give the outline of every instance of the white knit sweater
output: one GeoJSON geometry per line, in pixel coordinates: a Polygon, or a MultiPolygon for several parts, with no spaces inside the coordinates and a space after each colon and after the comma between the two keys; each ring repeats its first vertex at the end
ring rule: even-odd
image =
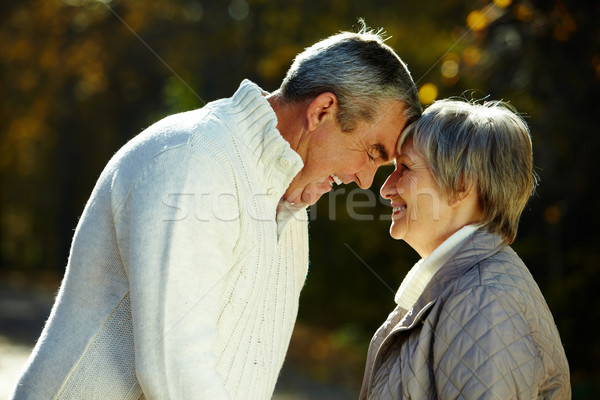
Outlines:
{"type": "Polygon", "coordinates": [[[133,139],[114,156],[101,175],[76,229],[66,273],[54,308],[15,391],[14,399],[270,399],[285,356],[297,314],[299,294],[307,274],[308,256],[306,209],[288,209],[276,215],[278,203],[287,186],[302,166],[302,161],[276,129],[276,116],[257,85],[245,80],[233,97],[210,103],[201,109],[165,118],[133,139]]]}

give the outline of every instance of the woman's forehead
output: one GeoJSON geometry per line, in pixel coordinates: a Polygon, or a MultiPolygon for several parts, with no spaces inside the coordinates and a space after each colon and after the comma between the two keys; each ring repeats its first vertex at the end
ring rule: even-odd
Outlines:
{"type": "Polygon", "coordinates": [[[403,158],[407,158],[412,159],[416,157],[419,157],[419,155],[415,149],[413,144],[413,140],[411,136],[403,143],[401,149],[400,147],[398,157],[403,158]]]}

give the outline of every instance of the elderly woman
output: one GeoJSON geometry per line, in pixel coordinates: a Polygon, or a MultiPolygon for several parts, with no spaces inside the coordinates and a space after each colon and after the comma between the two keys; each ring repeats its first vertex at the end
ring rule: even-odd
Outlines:
{"type": "Polygon", "coordinates": [[[563,347],[551,313],[538,286],[523,262],[509,246],[515,238],[521,213],[533,191],[536,181],[532,166],[532,149],[528,128],[521,118],[500,102],[472,103],[444,99],[435,103],[426,110],[422,118],[407,129],[399,139],[396,167],[381,189],[382,196],[391,201],[392,210],[391,237],[406,241],[422,258],[406,276],[395,297],[397,306],[374,336],[370,345],[360,399],[430,399],[439,398],[494,399],[570,399],[569,370],[563,347]]]}

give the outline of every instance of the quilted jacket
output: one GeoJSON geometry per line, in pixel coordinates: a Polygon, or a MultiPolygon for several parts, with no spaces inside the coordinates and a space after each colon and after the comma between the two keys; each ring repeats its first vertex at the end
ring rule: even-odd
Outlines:
{"type": "Polygon", "coordinates": [[[456,252],[436,273],[410,311],[397,307],[378,330],[371,341],[360,399],[571,399],[568,363],[552,315],[538,286],[522,261],[500,236],[479,230],[460,247],[456,252]]]}

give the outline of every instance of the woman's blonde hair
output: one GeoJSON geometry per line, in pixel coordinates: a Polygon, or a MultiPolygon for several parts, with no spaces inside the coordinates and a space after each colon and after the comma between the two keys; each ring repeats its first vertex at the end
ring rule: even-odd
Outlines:
{"type": "Polygon", "coordinates": [[[501,101],[488,101],[481,103],[450,99],[435,102],[425,110],[421,118],[406,129],[401,136],[397,146],[399,151],[408,138],[412,138],[414,148],[427,162],[439,188],[453,202],[461,192],[473,185],[477,192],[479,203],[483,216],[480,222],[489,232],[500,234],[509,245],[515,239],[521,214],[536,185],[538,180],[533,168],[531,136],[527,125],[511,106],[501,101]]]}

